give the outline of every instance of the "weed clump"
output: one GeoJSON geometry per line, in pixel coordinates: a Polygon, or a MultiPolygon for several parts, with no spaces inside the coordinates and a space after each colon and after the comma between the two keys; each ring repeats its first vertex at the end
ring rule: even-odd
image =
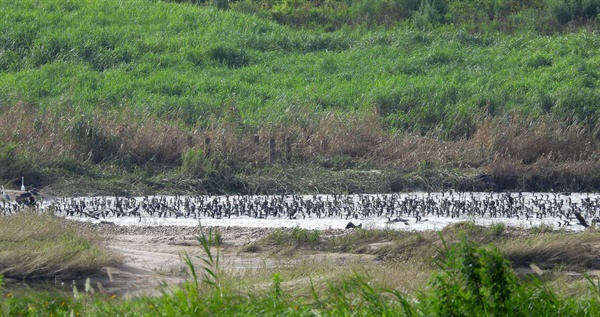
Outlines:
{"type": "Polygon", "coordinates": [[[294,245],[299,247],[306,246],[316,246],[321,240],[321,235],[319,230],[310,230],[298,227],[295,227],[291,229],[284,229],[276,230],[267,236],[265,240],[274,245],[294,245]]]}

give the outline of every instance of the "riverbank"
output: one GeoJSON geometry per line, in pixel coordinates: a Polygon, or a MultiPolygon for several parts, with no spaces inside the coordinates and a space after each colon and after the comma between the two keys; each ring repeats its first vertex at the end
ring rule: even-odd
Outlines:
{"type": "MultiPolygon", "coordinates": [[[[537,284],[528,282],[534,277],[541,281],[546,293],[553,294],[554,305],[571,305],[569,309],[576,312],[597,302],[586,278],[595,276],[600,255],[600,236],[595,228],[576,233],[542,227],[525,230],[499,225],[484,228],[469,221],[450,226],[439,232],[408,232],[386,229],[312,230],[293,228],[193,227],[158,227],[120,226],[67,221],[70,225],[102,236],[109,249],[123,255],[121,264],[105,267],[96,273],[69,279],[55,279],[42,285],[10,279],[4,289],[0,289],[2,308],[7,313],[32,309],[38,312],[66,314],[104,315],[124,311],[152,314],[154,308],[179,312],[201,307],[205,310],[224,309],[247,312],[263,306],[262,297],[275,291],[285,296],[277,300],[283,307],[297,307],[302,316],[315,309],[327,309],[328,305],[318,308],[303,301],[312,293],[335,304],[333,290],[340,286],[345,298],[370,292],[399,315],[403,310],[391,299],[383,295],[391,291],[403,298],[413,298],[423,291],[431,297],[441,291],[431,282],[439,268],[434,265],[435,259],[441,256],[452,259],[463,252],[478,254],[474,259],[483,259],[497,248],[509,261],[501,265],[505,276],[516,275],[512,302],[534,290],[537,284]],[[240,307],[240,300],[249,296],[252,300],[240,307]],[[468,236],[468,244],[458,248],[468,236]]],[[[535,301],[527,300],[529,304],[542,305],[548,299],[536,297],[535,301]]],[[[372,297],[362,309],[374,310],[372,297]]]]}

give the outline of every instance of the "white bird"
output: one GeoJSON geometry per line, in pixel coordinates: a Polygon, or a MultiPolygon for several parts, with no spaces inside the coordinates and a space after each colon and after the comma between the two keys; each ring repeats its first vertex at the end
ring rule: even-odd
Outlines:
{"type": "Polygon", "coordinates": [[[10,201],[10,197],[6,192],[4,188],[4,186],[2,186],[2,197],[4,201],[10,201]]]}
{"type": "Polygon", "coordinates": [[[26,191],[26,188],[24,184],[24,177],[22,177],[22,180],[21,191],[26,191]]]}

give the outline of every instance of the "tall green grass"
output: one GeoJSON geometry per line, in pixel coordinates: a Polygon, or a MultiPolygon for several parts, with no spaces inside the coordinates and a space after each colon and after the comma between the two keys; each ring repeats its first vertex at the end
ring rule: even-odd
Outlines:
{"type": "Polygon", "coordinates": [[[225,118],[227,104],[235,103],[242,126],[253,131],[306,107],[316,112],[335,111],[368,113],[377,105],[391,129],[427,133],[438,130],[447,138],[467,137],[476,126],[472,116],[477,113],[501,114],[511,110],[536,116],[548,112],[580,122],[597,115],[597,109],[582,106],[596,103],[593,90],[597,82],[593,67],[598,46],[595,37],[584,31],[563,36],[539,36],[529,33],[512,36],[495,33],[486,36],[466,34],[457,27],[440,27],[433,31],[418,31],[404,25],[382,30],[341,29],[331,33],[292,29],[247,15],[229,11],[223,12],[189,5],[139,1],[131,1],[117,5],[110,1],[72,5],[52,1],[39,6],[31,2],[2,4],[7,16],[2,23],[4,29],[2,63],[8,65],[0,77],[3,89],[0,101],[6,108],[20,100],[30,102],[47,111],[88,112],[98,109],[121,111],[123,107],[181,122],[190,127],[205,124],[210,117],[225,118]]]}
{"type": "MultiPolygon", "coordinates": [[[[191,1],[166,2],[105,0],[98,2],[1,2],[5,15],[0,24],[4,31],[0,37],[0,133],[12,175],[2,176],[7,180],[16,179],[18,173],[35,176],[42,185],[54,181],[46,174],[62,174],[64,165],[107,164],[114,173],[182,169],[184,176],[200,178],[236,190],[253,186],[260,177],[240,185],[240,179],[266,166],[265,149],[251,143],[252,136],[292,140],[294,152],[288,164],[332,165],[332,161],[352,160],[354,166],[401,169],[403,182],[416,187],[444,186],[432,175],[423,175],[424,170],[437,170],[438,178],[483,169],[503,175],[503,187],[530,190],[552,186],[588,190],[594,182],[583,170],[595,167],[594,143],[598,132],[598,41],[591,21],[548,32],[523,27],[533,14],[547,14],[548,3],[539,0],[524,3],[475,1],[417,2],[412,1],[308,2],[300,1],[231,3],[230,10],[215,10],[215,3],[191,1]],[[540,145],[525,153],[531,144],[552,144],[540,134],[557,124],[567,137],[549,152],[540,145]],[[202,148],[205,137],[211,137],[214,156],[199,160],[189,149],[202,148]],[[486,129],[508,123],[514,133],[490,135],[486,129]],[[253,7],[262,14],[248,14],[236,7],[253,7]],[[481,21],[466,18],[474,11],[482,11],[481,21]],[[298,20],[284,25],[276,18],[298,20]],[[527,175],[519,180],[514,174],[527,175]]],[[[448,186],[467,182],[466,188],[473,188],[472,182],[445,178],[448,186]]],[[[397,174],[384,177],[393,187],[398,188],[397,174]]]]}

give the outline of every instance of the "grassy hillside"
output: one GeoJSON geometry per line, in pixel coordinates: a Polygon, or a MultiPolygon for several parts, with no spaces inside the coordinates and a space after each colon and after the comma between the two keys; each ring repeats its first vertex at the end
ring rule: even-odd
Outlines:
{"type": "Polygon", "coordinates": [[[22,174],[36,186],[69,185],[80,190],[99,191],[121,189],[132,192],[179,189],[216,192],[345,191],[386,191],[413,188],[485,189],[472,178],[479,172],[491,172],[502,188],[530,190],[547,189],[598,190],[598,175],[589,173],[598,167],[598,135],[600,42],[594,32],[593,8],[571,5],[560,15],[561,6],[553,1],[524,3],[510,8],[508,1],[490,9],[475,1],[446,1],[427,8],[426,3],[365,1],[361,4],[344,2],[263,1],[219,2],[104,1],[0,1],[3,11],[0,40],[0,177],[5,184],[18,183],[22,174]],[[268,138],[276,139],[275,161],[269,161],[268,138]],[[357,171],[383,171],[366,179],[357,171]],[[316,179],[303,177],[315,173],[316,179]]]}

